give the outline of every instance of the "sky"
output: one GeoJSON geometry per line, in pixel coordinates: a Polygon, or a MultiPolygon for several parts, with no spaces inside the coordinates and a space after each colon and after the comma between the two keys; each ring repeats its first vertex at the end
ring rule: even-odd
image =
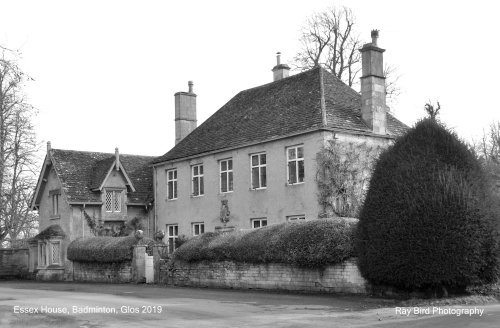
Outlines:
{"type": "Polygon", "coordinates": [[[423,107],[429,101],[441,103],[441,120],[466,140],[479,137],[492,121],[500,121],[500,106],[495,95],[499,90],[500,65],[494,60],[500,54],[498,9],[494,1],[412,1],[366,0],[337,1],[311,0],[305,1],[257,0],[249,1],[195,0],[185,1],[123,0],[49,1],[0,0],[0,45],[23,52],[19,66],[33,78],[24,88],[29,103],[37,108],[39,114],[33,118],[40,143],[51,142],[53,148],[111,152],[118,146],[121,153],[158,156],[166,153],[175,144],[174,93],[188,90],[188,81],[192,79],[197,97],[198,124],[202,123],[240,91],[272,82],[272,68],[276,63],[276,52],[282,52],[282,62],[290,62],[299,49],[300,28],[308,17],[333,5],[351,7],[357,19],[357,30],[364,44],[370,42],[370,30],[380,29],[379,46],[385,49],[384,61],[397,68],[401,93],[392,109],[396,117],[410,126],[425,115],[423,107]]]}

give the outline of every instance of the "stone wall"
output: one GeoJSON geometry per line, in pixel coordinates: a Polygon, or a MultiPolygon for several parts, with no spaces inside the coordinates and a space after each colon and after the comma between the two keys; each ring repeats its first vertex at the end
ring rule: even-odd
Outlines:
{"type": "Polygon", "coordinates": [[[112,283],[126,283],[132,281],[133,275],[132,261],[127,261],[115,263],[85,262],[75,262],[73,264],[73,281],[99,282],[112,283]]]}
{"type": "Polygon", "coordinates": [[[14,277],[17,278],[25,278],[29,276],[29,251],[26,247],[26,249],[0,249],[0,278],[14,277]]]}
{"type": "Polygon", "coordinates": [[[369,286],[359,273],[355,259],[351,259],[341,264],[334,265],[321,269],[300,268],[282,264],[256,264],[225,262],[219,262],[211,263],[207,262],[189,263],[182,262],[166,263],[161,266],[161,282],[168,284],[180,286],[208,287],[225,288],[287,290],[292,291],[352,294],[367,294],[369,286]]]}

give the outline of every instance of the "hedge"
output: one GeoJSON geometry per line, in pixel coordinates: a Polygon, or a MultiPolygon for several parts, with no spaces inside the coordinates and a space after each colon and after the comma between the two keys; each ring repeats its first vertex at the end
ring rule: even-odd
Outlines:
{"type": "Polygon", "coordinates": [[[472,151],[455,134],[434,120],[427,119],[420,122],[405,135],[397,140],[394,145],[381,155],[376,164],[364,205],[360,214],[357,245],[358,263],[361,273],[366,279],[375,284],[387,285],[409,290],[424,290],[430,288],[443,288],[461,289],[470,285],[495,282],[498,278],[499,262],[498,254],[499,248],[495,222],[499,220],[499,213],[494,211],[493,200],[489,192],[482,167],[472,151]]]}
{"type": "Polygon", "coordinates": [[[133,255],[133,247],[136,245],[150,245],[155,243],[154,240],[147,238],[138,239],[134,236],[117,237],[100,236],[102,237],[81,238],[75,240],[69,244],[67,252],[67,258],[72,261],[87,262],[101,262],[110,263],[127,261],[132,259],[133,255]]]}
{"type": "Polygon", "coordinates": [[[251,263],[282,263],[296,266],[313,268],[340,263],[350,257],[354,256],[354,240],[356,222],[342,219],[320,219],[310,221],[272,225],[254,230],[238,231],[227,233],[214,233],[210,232],[191,239],[174,252],[173,257],[174,261],[196,262],[201,261],[229,261],[251,263]]]}

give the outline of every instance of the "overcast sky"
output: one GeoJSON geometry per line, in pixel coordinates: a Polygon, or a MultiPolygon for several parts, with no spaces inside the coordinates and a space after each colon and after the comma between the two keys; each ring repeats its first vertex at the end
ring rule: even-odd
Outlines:
{"type": "Polygon", "coordinates": [[[35,121],[39,141],[51,141],[54,148],[113,152],[117,146],[123,154],[161,155],[174,146],[174,92],[187,90],[187,80],[194,80],[194,90],[197,94],[198,124],[205,120],[240,91],[271,82],[276,51],[282,51],[282,62],[290,62],[298,49],[299,30],[307,17],[334,4],[350,6],[357,17],[357,29],[364,43],[370,41],[370,29],[380,29],[379,46],[386,49],[384,60],[397,68],[400,75],[399,86],[402,90],[394,109],[397,118],[409,125],[424,116],[423,106],[428,100],[441,102],[442,120],[466,139],[476,136],[494,120],[500,120],[500,106],[498,100],[500,69],[498,62],[500,23],[496,1],[387,1],[381,0],[335,1],[312,0],[304,1],[197,1],[88,1],[8,1],[0,0],[2,15],[0,22],[0,44],[10,48],[20,48],[22,52],[21,67],[34,79],[25,89],[30,103],[40,111],[35,121]]]}

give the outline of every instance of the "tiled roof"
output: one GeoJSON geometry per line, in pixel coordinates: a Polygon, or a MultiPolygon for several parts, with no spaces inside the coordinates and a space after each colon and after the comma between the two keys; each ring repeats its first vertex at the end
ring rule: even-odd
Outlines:
{"type": "MultiPolygon", "coordinates": [[[[154,164],[229,148],[234,148],[248,144],[321,128],[336,128],[360,131],[371,132],[367,125],[362,121],[360,113],[361,103],[361,95],[322,68],[317,67],[305,72],[267,84],[240,92],[196,129],[187,136],[166,154],[154,160],[154,164]],[[327,124],[323,124],[322,105],[322,93],[324,97],[327,124]]],[[[409,128],[391,115],[387,114],[388,134],[395,136],[399,135],[409,128]]]]}
{"type": "MultiPolygon", "coordinates": [[[[92,189],[98,188],[101,184],[115,159],[115,154],[107,153],[54,149],[50,149],[50,155],[56,172],[60,180],[69,202],[101,202],[100,192],[93,192],[92,189]]],[[[135,192],[128,192],[128,202],[135,203],[144,203],[152,193],[152,187],[153,173],[150,165],[154,157],[147,156],[127,155],[120,154],[120,161],[136,190],[135,192]]]]}

